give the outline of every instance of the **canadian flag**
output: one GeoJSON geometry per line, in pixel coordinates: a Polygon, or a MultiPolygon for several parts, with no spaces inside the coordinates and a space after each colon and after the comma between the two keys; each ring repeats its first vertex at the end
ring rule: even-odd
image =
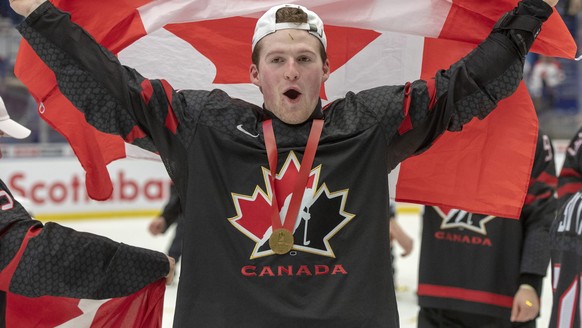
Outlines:
{"type": "Polygon", "coordinates": [[[165,289],[165,278],[151,283],[134,293],[116,298],[98,300],[51,296],[27,297],[10,292],[10,283],[30,240],[37,237],[43,229],[32,227],[26,234],[17,253],[7,266],[0,273],[0,310],[5,312],[0,314],[0,327],[39,328],[157,328],[161,327],[165,289]]]}
{"type": "Polygon", "coordinates": [[[162,327],[162,319],[165,284],[165,280],[160,280],[145,287],[137,292],[124,297],[100,300],[70,298],[49,296],[30,298],[11,293],[6,293],[6,308],[5,317],[6,327],[37,328],[156,328],[162,327]]]}
{"type": "MultiPolygon", "coordinates": [[[[232,96],[262,105],[262,97],[258,89],[249,82],[251,40],[255,22],[260,15],[279,1],[269,0],[228,0],[211,2],[199,0],[123,0],[86,1],[54,0],[55,5],[72,14],[72,20],[84,27],[97,41],[117,55],[122,63],[135,68],[148,78],[164,78],[176,89],[223,89],[232,96]]],[[[380,85],[400,84],[421,78],[430,79],[438,69],[445,68],[468,52],[487,36],[495,22],[517,4],[515,0],[484,1],[480,0],[310,0],[288,1],[303,5],[318,13],[326,25],[331,74],[320,93],[324,103],[344,96],[347,91],[357,91],[380,85]]],[[[518,218],[526,195],[537,137],[537,118],[526,89],[523,84],[514,95],[500,103],[499,108],[482,121],[473,120],[459,133],[445,133],[428,152],[404,161],[395,172],[393,194],[396,200],[458,208],[468,211],[518,218]]],[[[20,49],[15,70],[17,75],[27,86],[38,102],[40,115],[67,138],[86,172],[86,184],[89,195],[95,199],[106,199],[113,193],[106,166],[111,161],[137,154],[121,138],[96,131],[85,122],[81,114],[59,91],[53,74],[36,56],[27,44],[23,43],[20,49]]],[[[554,13],[545,24],[532,50],[546,55],[573,58],[576,51],[575,42],[558,14],[554,13]]]]}

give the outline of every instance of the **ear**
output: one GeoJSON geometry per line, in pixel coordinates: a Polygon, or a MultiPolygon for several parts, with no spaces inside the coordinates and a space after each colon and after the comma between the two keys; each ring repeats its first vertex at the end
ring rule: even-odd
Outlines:
{"type": "Polygon", "coordinates": [[[251,64],[249,72],[250,74],[250,80],[252,83],[260,88],[261,87],[260,82],[258,68],[255,64],[251,64]]]}
{"type": "Polygon", "coordinates": [[[327,81],[330,75],[330,64],[328,59],[327,58],[324,64],[323,62],[323,77],[322,75],[323,82],[327,81]]]}

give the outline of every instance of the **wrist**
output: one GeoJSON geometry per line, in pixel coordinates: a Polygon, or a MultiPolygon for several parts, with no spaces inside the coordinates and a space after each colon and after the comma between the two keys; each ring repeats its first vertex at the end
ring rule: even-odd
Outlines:
{"type": "Polygon", "coordinates": [[[537,293],[536,289],[532,286],[528,284],[522,284],[519,286],[519,290],[520,289],[530,290],[533,291],[537,293]]]}
{"type": "Polygon", "coordinates": [[[32,1],[29,7],[25,12],[23,16],[27,17],[41,5],[47,1],[48,0],[34,0],[36,1],[32,1]]]}

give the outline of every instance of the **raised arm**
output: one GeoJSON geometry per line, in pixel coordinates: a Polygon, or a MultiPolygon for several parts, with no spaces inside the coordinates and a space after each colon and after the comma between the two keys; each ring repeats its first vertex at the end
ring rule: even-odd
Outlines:
{"type": "Polygon", "coordinates": [[[378,109],[377,115],[388,115],[386,122],[403,122],[396,126],[386,126],[389,143],[389,168],[393,167],[413,154],[418,154],[429,148],[437,137],[446,131],[460,131],[463,126],[475,118],[483,119],[493,111],[501,100],[513,94],[522,80],[524,60],[543,24],[554,11],[549,3],[541,0],[521,0],[516,7],[500,18],[487,38],[472,51],[447,69],[439,70],[432,79],[415,81],[395,91],[397,100],[404,98],[404,111],[399,103],[388,103],[387,106],[394,106],[389,110],[378,109]]]}
{"type": "Polygon", "coordinates": [[[161,155],[171,177],[176,181],[174,173],[180,171],[184,172],[186,168],[188,150],[202,109],[218,97],[227,102],[231,99],[227,95],[205,91],[186,91],[178,92],[165,80],[147,79],[134,69],[122,65],[114,54],[94,40],[92,36],[72,21],[70,16],[46,1],[16,0],[10,4],[17,12],[29,15],[17,28],[42,61],[54,72],[58,89],[85,117],[86,121],[99,131],[120,136],[127,142],[161,155]]]}

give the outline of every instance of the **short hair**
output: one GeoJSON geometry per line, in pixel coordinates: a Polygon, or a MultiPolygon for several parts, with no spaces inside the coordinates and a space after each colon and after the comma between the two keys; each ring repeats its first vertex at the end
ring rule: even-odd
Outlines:
{"type": "MultiPolygon", "coordinates": [[[[307,23],[308,19],[308,15],[302,9],[295,7],[284,7],[279,9],[276,13],[276,23],[307,23]]],[[[259,66],[259,54],[261,50],[262,46],[260,40],[256,45],[252,53],[251,59],[253,64],[259,66]]],[[[322,43],[319,41],[320,49],[320,56],[323,62],[327,61],[327,56],[326,51],[322,43]]]]}

